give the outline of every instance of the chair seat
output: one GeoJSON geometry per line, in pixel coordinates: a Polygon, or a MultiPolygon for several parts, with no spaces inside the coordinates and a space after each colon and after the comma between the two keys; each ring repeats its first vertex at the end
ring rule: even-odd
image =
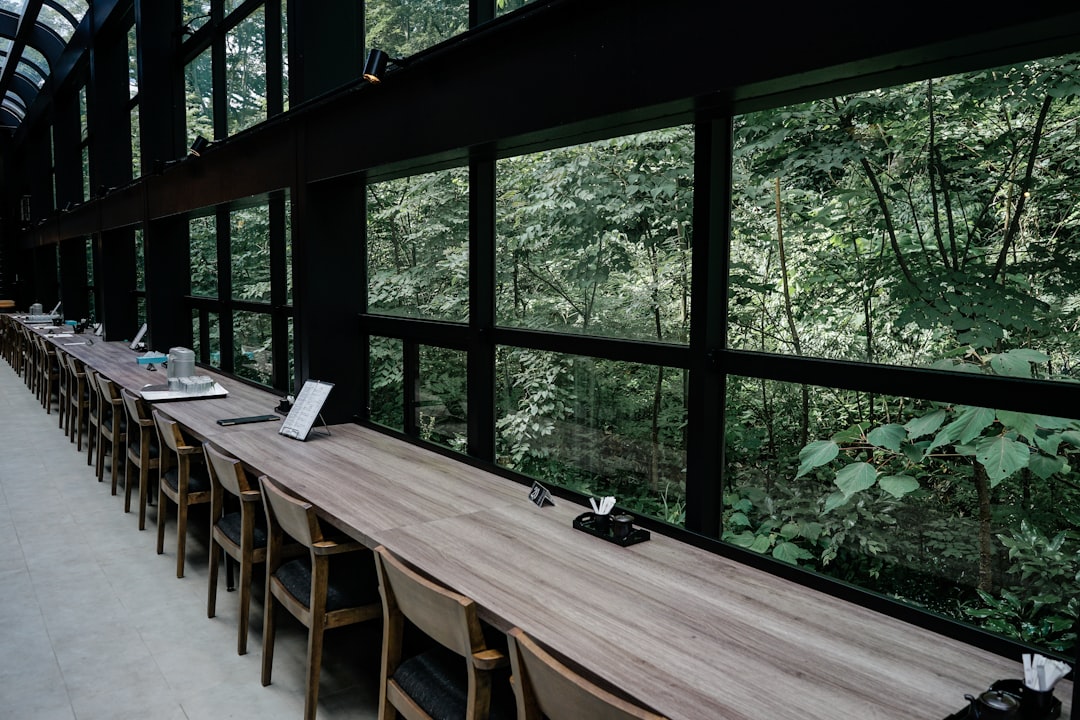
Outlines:
{"type": "MultiPolygon", "coordinates": [[[[188,492],[192,493],[209,492],[211,488],[211,482],[207,474],[201,469],[192,467],[188,479],[188,492]]],[[[167,486],[175,492],[178,491],[179,472],[177,468],[173,467],[164,474],[163,479],[167,486]]]]}
{"type": "MultiPolygon", "coordinates": [[[[378,586],[369,573],[362,572],[351,557],[331,558],[326,603],[327,612],[379,602],[378,586]]],[[[312,582],[310,557],[304,556],[282,564],[274,574],[291,596],[307,607],[309,603],[312,582]]]]}
{"type": "MultiPolygon", "coordinates": [[[[129,449],[137,456],[141,456],[141,443],[138,435],[134,435],[131,439],[129,445],[129,449]]],[[[152,439],[149,443],[149,456],[151,459],[156,458],[161,454],[156,439],[152,439]]],[[[127,431],[123,429],[126,423],[122,423],[122,433],[127,431]]]]}
{"type": "MultiPolygon", "coordinates": [[[[465,659],[440,645],[402,662],[392,677],[402,690],[434,720],[456,720],[466,716],[468,679],[465,659]]],[[[515,717],[512,695],[504,691],[509,687],[509,668],[502,672],[496,673],[492,680],[492,693],[489,719],[494,720],[510,720],[515,717]]]]}
{"type": "MultiPolygon", "coordinates": [[[[226,513],[216,524],[229,539],[235,544],[239,546],[241,542],[242,517],[240,512],[226,513]]],[[[261,548],[266,547],[267,541],[267,535],[265,530],[257,525],[253,528],[253,548],[261,548]]]]}

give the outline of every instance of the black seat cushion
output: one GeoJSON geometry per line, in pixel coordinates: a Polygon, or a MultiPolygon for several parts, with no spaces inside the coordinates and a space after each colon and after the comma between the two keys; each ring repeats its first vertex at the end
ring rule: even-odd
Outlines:
{"type": "MultiPolygon", "coordinates": [[[[326,603],[326,611],[332,611],[380,602],[377,579],[374,573],[374,566],[369,555],[361,553],[360,558],[367,561],[363,566],[353,558],[346,555],[330,558],[329,580],[326,603]]],[[[310,557],[306,555],[282,564],[274,573],[292,597],[308,607],[312,578],[310,557]]]]}
{"type": "MultiPolygon", "coordinates": [[[[189,471],[188,492],[192,493],[205,492],[210,490],[211,486],[210,480],[204,468],[198,465],[192,464],[189,471]]],[[[174,492],[178,491],[179,470],[174,466],[164,474],[164,481],[174,492]]]]}
{"type": "MultiPolygon", "coordinates": [[[[231,541],[237,545],[241,545],[241,534],[242,518],[240,512],[225,513],[216,524],[231,541]]],[[[265,529],[256,524],[253,531],[253,548],[260,548],[265,547],[267,542],[267,535],[265,529]]]]}
{"type": "MultiPolygon", "coordinates": [[[[159,456],[160,452],[156,437],[152,436],[148,445],[150,458],[155,458],[159,456]]],[[[130,442],[130,449],[137,455],[141,455],[141,442],[138,435],[132,435],[130,442]]]]}
{"type": "MultiPolygon", "coordinates": [[[[441,646],[437,646],[427,651],[402,661],[392,677],[407,695],[435,720],[459,720],[466,716],[468,683],[466,659],[441,646]]],[[[510,694],[509,669],[496,671],[492,679],[492,697],[489,717],[493,720],[509,720],[515,717],[512,695],[510,694]]]]}

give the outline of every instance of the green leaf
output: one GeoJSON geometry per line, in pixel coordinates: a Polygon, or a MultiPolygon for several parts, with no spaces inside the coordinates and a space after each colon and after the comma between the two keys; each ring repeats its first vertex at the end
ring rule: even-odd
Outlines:
{"type": "Polygon", "coordinates": [[[739,534],[729,537],[728,541],[734,545],[744,548],[748,548],[755,543],[756,537],[754,533],[748,529],[739,534]]]}
{"type": "Polygon", "coordinates": [[[911,419],[903,426],[907,431],[909,438],[913,440],[936,431],[942,424],[947,416],[946,412],[942,409],[938,409],[924,416],[911,419]]]}
{"type": "Polygon", "coordinates": [[[987,474],[991,481],[991,487],[995,486],[1004,479],[1020,469],[1027,466],[1030,460],[1030,451],[1027,445],[1003,436],[980,438],[976,445],[976,459],[986,468],[987,474]]]}
{"type": "Polygon", "coordinates": [[[777,544],[772,551],[772,556],[777,559],[788,563],[795,564],[801,559],[812,559],[812,555],[794,543],[784,541],[777,544]]]}
{"type": "Polygon", "coordinates": [[[997,418],[1000,423],[1006,427],[1014,430],[1025,438],[1031,438],[1035,435],[1037,423],[1037,416],[1027,413],[1002,410],[997,410],[997,418]]]}
{"type": "Polygon", "coordinates": [[[882,489],[894,497],[901,498],[905,495],[919,489],[920,485],[916,479],[907,475],[889,475],[878,478],[878,483],[882,489]]]}
{"type": "Polygon", "coordinates": [[[888,424],[876,428],[868,434],[867,439],[872,445],[890,450],[894,452],[900,452],[901,442],[907,439],[907,432],[904,426],[897,424],[888,424]]]}
{"type": "Polygon", "coordinates": [[[846,466],[836,473],[835,483],[843,493],[847,497],[873,486],[877,477],[877,472],[873,465],[863,462],[856,462],[846,466]]]}
{"type": "Polygon", "coordinates": [[[827,497],[823,509],[823,513],[828,513],[837,508],[846,504],[849,498],[842,491],[835,491],[827,497]]]}
{"type": "Polygon", "coordinates": [[[746,527],[752,525],[744,513],[740,512],[735,512],[727,519],[727,526],[735,526],[746,527]]]}
{"type": "Polygon", "coordinates": [[[1065,466],[1065,459],[1058,456],[1051,457],[1040,453],[1031,456],[1029,462],[1029,467],[1033,474],[1045,481],[1055,474],[1061,472],[1065,466]]]}
{"type": "Polygon", "coordinates": [[[750,545],[749,549],[758,553],[764,553],[768,550],[772,543],[771,538],[767,535],[760,535],[755,538],[754,542],[750,545]]]}
{"type": "Polygon", "coordinates": [[[925,457],[925,448],[927,444],[925,441],[918,444],[908,443],[904,443],[901,448],[905,457],[910,463],[915,464],[921,463],[925,457]]]}
{"type": "Polygon", "coordinates": [[[966,407],[957,417],[954,421],[945,426],[934,439],[931,448],[952,444],[966,444],[979,435],[995,421],[995,414],[993,410],[985,408],[966,407]]]}
{"type": "Polygon", "coordinates": [[[796,479],[804,475],[813,469],[826,464],[839,455],[839,446],[831,440],[819,440],[810,443],[803,447],[799,454],[800,464],[796,479]]]}

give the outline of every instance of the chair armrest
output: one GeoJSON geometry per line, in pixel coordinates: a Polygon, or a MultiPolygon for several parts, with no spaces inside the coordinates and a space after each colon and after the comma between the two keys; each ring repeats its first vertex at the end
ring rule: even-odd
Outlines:
{"type": "Polygon", "coordinates": [[[262,496],[260,492],[256,490],[249,490],[247,491],[241,491],[240,498],[241,502],[259,502],[262,500],[262,496]]]}
{"type": "Polygon", "coordinates": [[[495,649],[489,649],[472,654],[472,662],[475,667],[480,670],[492,670],[507,666],[509,661],[506,655],[499,650],[495,649]]]}
{"type": "Polygon", "coordinates": [[[315,555],[334,555],[361,550],[367,548],[362,543],[356,542],[337,542],[330,540],[323,540],[313,544],[312,548],[315,555]]]}
{"type": "Polygon", "coordinates": [[[203,452],[201,448],[192,446],[180,445],[182,446],[178,446],[177,451],[178,455],[183,456],[188,456],[198,454],[202,454],[203,452]]]}

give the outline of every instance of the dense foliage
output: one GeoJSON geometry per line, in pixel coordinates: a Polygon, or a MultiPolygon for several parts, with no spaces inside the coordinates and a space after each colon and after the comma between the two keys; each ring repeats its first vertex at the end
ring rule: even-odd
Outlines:
{"type": "MultiPolygon", "coordinates": [[[[1078,59],[1072,55],[754,112],[734,119],[727,346],[757,352],[1075,382],[1080,360],[1077,313],[1080,303],[1080,104],[1078,59]]],[[[724,406],[723,540],[1059,652],[1072,646],[1080,585],[1079,421],[997,409],[996,396],[972,406],[727,376],[724,406]]],[[[496,322],[504,327],[662,343],[689,343],[694,167],[693,128],[672,128],[499,160],[496,178],[496,322]]],[[[687,373],[681,368],[503,346],[496,349],[497,463],[591,495],[615,494],[623,506],[679,525],[685,515],[687,373]]],[[[371,184],[367,193],[367,305],[372,313],[463,323],[469,319],[469,176],[462,167],[371,184]]],[[[468,413],[465,353],[422,343],[419,355],[418,431],[426,439],[463,451],[468,413]]],[[[367,44],[406,57],[456,34],[468,23],[466,3],[368,2],[367,44]]],[[[256,208],[232,215],[229,232],[234,299],[262,301],[268,288],[264,218],[256,208]]],[[[404,420],[402,341],[376,336],[369,347],[372,420],[401,430],[404,420]]],[[[193,293],[215,296],[217,225],[210,217],[191,224],[193,293]]],[[[189,65],[189,134],[212,136],[208,56],[189,65]]],[[[236,313],[237,366],[253,369],[269,335],[258,313],[236,313]]],[[[231,133],[265,113],[258,82],[230,76],[231,133]]]]}

